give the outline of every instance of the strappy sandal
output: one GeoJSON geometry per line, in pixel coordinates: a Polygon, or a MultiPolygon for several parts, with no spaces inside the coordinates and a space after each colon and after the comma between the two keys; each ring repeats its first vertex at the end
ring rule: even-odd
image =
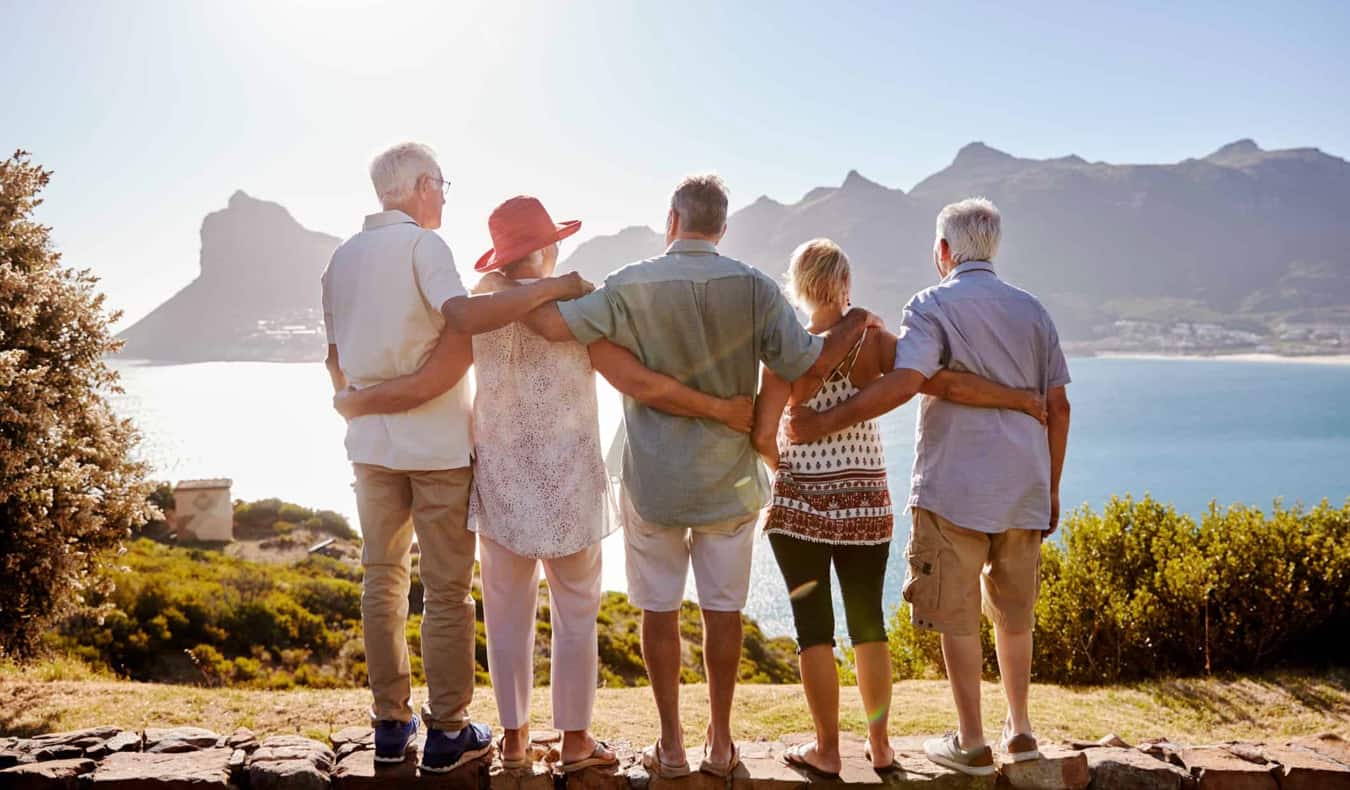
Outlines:
{"type": "Polygon", "coordinates": [[[665,779],[673,779],[688,776],[691,772],[687,759],[682,760],[678,763],[667,763],[661,758],[660,739],[642,751],[642,764],[649,774],[665,779]]]}
{"type": "Polygon", "coordinates": [[[720,778],[727,778],[740,764],[740,755],[739,746],[733,741],[730,758],[724,764],[711,761],[708,757],[708,745],[705,741],[703,749],[704,757],[699,766],[699,771],[720,778]]]}
{"type": "Polygon", "coordinates": [[[503,769],[514,770],[532,768],[533,762],[529,757],[529,750],[527,746],[525,758],[508,758],[505,756],[504,743],[504,735],[499,737],[495,745],[499,759],[500,764],[503,769]]]}
{"type": "Polygon", "coordinates": [[[594,767],[614,767],[618,765],[618,757],[606,742],[597,739],[592,753],[587,757],[571,762],[562,762],[561,771],[566,774],[594,767]],[[608,752],[607,756],[601,752],[608,752]]]}
{"type": "Polygon", "coordinates": [[[828,772],[809,762],[804,754],[813,743],[799,744],[789,747],[782,755],[782,759],[788,766],[818,777],[834,780],[840,780],[840,775],[836,772],[828,772]]]}

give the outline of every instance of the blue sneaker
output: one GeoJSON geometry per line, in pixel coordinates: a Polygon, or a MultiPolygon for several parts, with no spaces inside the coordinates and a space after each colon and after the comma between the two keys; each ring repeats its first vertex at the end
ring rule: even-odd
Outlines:
{"type": "Polygon", "coordinates": [[[375,761],[381,763],[400,763],[405,760],[408,750],[413,747],[419,726],[419,718],[414,714],[407,723],[394,720],[381,720],[376,723],[374,729],[375,761]]]}
{"type": "Polygon", "coordinates": [[[429,727],[420,765],[421,770],[432,773],[447,773],[488,753],[491,749],[491,731],[487,726],[471,722],[457,736],[452,738],[440,729],[429,727]]]}

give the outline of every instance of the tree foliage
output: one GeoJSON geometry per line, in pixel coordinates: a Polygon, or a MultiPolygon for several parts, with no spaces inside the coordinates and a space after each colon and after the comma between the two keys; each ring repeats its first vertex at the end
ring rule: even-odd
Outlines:
{"type": "Polygon", "coordinates": [[[31,219],[51,175],[21,150],[0,164],[0,579],[0,652],[22,658],[31,655],[51,620],[97,581],[97,556],[114,547],[149,515],[145,469],[128,455],[138,437],[131,423],[112,415],[105,395],[117,389],[117,376],[104,362],[104,355],[116,346],[109,325],[118,317],[106,311],[93,274],[62,267],[46,227],[31,219]]]}

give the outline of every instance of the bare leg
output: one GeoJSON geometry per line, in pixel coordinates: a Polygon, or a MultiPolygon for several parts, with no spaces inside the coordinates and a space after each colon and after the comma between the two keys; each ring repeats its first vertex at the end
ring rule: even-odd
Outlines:
{"type": "Polygon", "coordinates": [[[528,725],[513,729],[503,729],[502,753],[500,756],[504,759],[523,759],[528,756],[530,735],[528,725]]]}
{"type": "Polygon", "coordinates": [[[827,773],[838,773],[841,767],[841,759],[839,749],[839,685],[838,672],[832,644],[821,644],[809,647],[801,651],[799,657],[800,668],[806,700],[814,722],[816,738],[814,746],[807,748],[803,756],[814,766],[827,773]]]}
{"type": "Polygon", "coordinates": [[[598,756],[607,756],[613,753],[608,750],[600,748],[598,742],[593,738],[588,730],[570,730],[563,733],[561,751],[562,761],[567,764],[591,757],[594,753],[598,756]]]}
{"type": "Polygon", "coordinates": [[[995,624],[996,650],[1001,678],[1008,704],[1008,718],[1012,725],[1014,733],[1031,734],[1032,730],[1029,714],[1029,684],[1032,658],[1033,632],[1029,629],[1021,633],[1010,633],[995,624]]]}
{"type": "Polygon", "coordinates": [[[944,660],[951,685],[959,723],[960,746],[965,749],[975,748],[985,745],[980,712],[980,687],[982,663],[982,647],[979,635],[955,636],[944,633],[941,638],[944,660]]]}
{"type": "Polygon", "coordinates": [[[702,612],[704,623],[704,661],[709,684],[710,710],[709,760],[718,763],[725,763],[731,759],[732,742],[730,719],[742,648],[742,624],[740,612],[720,612],[706,610],[702,612]]]}
{"type": "Polygon", "coordinates": [[[679,611],[661,612],[644,610],[642,624],[642,651],[658,712],[661,727],[660,752],[669,761],[682,761],[685,754],[680,721],[679,702],[679,681],[681,665],[681,642],[679,632],[679,611]]]}
{"type": "Polygon", "coordinates": [[[885,768],[892,764],[894,757],[889,741],[889,708],[892,696],[891,658],[887,642],[867,642],[855,646],[856,669],[859,689],[868,723],[868,737],[874,767],[885,768]]]}

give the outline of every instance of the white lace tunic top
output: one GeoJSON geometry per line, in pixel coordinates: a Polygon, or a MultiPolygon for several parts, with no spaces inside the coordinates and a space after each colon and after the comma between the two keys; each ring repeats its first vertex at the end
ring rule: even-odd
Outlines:
{"type": "Polygon", "coordinates": [[[575,342],[553,343],[517,323],[473,337],[476,392],[473,409],[475,449],[473,496],[470,505],[475,531],[521,556],[541,558],[565,557],[602,540],[616,528],[618,520],[602,456],[594,372],[585,346],[575,342]]]}

